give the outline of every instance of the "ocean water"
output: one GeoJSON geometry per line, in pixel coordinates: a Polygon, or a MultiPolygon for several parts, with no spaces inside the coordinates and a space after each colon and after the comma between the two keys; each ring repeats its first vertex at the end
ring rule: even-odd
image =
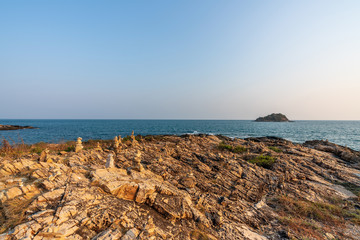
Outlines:
{"type": "Polygon", "coordinates": [[[111,139],[117,135],[125,136],[130,135],[133,129],[136,134],[147,135],[161,135],[166,134],[175,135],[203,133],[210,134],[219,134],[231,137],[245,138],[249,137],[270,136],[277,136],[298,143],[302,143],[307,140],[326,139],[337,144],[349,147],[356,150],[360,150],[360,121],[302,121],[275,123],[273,122],[256,122],[248,120],[10,120],[8,119],[4,120],[0,120],[0,124],[23,125],[31,125],[39,129],[28,129],[8,131],[0,131],[0,139],[4,138],[18,143],[22,139],[29,144],[44,141],[42,142],[56,143],[71,140],[76,140],[77,137],[82,137],[84,141],[91,139],[111,139]]]}

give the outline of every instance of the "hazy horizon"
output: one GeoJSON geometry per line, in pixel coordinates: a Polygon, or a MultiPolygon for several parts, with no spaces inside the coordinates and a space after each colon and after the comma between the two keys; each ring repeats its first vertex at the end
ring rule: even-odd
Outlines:
{"type": "MultiPolygon", "coordinates": [[[[162,121],[160,120],[169,121],[220,121],[255,121],[255,117],[254,119],[204,119],[198,118],[200,119],[182,118],[184,119],[179,118],[175,119],[175,118],[171,119],[161,118],[158,119],[154,118],[106,118],[2,118],[0,121],[2,120],[6,121],[7,120],[25,120],[23,121],[30,120],[148,120],[152,121],[150,120],[162,121]]],[[[306,119],[290,119],[289,118],[290,122],[301,121],[353,121],[357,122],[360,121],[360,120],[348,120],[344,119],[332,120],[318,119],[314,120],[306,119]]],[[[264,122],[267,123],[269,122],[264,122]]]]}
{"type": "Polygon", "coordinates": [[[291,120],[360,120],[360,109],[357,105],[360,101],[360,70],[358,66],[360,59],[359,1],[206,1],[84,1],[32,1],[16,0],[0,2],[0,98],[1,104],[0,119],[93,119],[216,120],[251,120],[273,113],[283,113],[291,120]]]}

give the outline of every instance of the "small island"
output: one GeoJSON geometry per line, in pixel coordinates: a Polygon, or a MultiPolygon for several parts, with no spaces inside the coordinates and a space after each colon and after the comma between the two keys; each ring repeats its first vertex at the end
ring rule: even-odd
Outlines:
{"type": "Polygon", "coordinates": [[[35,128],[31,126],[27,126],[11,125],[1,125],[0,123],[0,130],[12,130],[27,129],[33,129],[35,128]]]}
{"type": "Polygon", "coordinates": [[[269,115],[264,117],[260,117],[255,120],[255,122],[290,122],[288,118],[283,114],[279,113],[273,113],[269,115]]]}

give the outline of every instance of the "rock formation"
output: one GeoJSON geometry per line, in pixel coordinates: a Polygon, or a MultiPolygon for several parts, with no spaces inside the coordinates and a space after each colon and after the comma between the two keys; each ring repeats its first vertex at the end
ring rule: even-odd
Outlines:
{"type": "Polygon", "coordinates": [[[48,159],[49,149],[46,148],[43,152],[42,150],[39,160],[39,161],[43,161],[42,162],[46,161],[47,157],[48,159]]]}
{"type": "Polygon", "coordinates": [[[77,153],[81,151],[82,151],[83,148],[82,143],[82,139],[83,138],[79,137],[78,136],[75,148],[75,152],[77,153]]]}
{"type": "Polygon", "coordinates": [[[114,137],[114,141],[113,145],[114,149],[118,149],[119,147],[119,141],[117,136],[114,137]]]}
{"type": "Polygon", "coordinates": [[[27,129],[35,129],[35,128],[31,126],[27,126],[11,125],[0,125],[0,130],[12,130],[27,129]]]}
{"type": "Polygon", "coordinates": [[[133,169],[140,172],[144,170],[144,168],[141,163],[141,152],[138,150],[135,154],[134,156],[133,163],[134,164],[133,169]]]}
{"type": "Polygon", "coordinates": [[[296,144],[280,138],[270,138],[232,139],[221,136],[193,135],[190,140],[186,135],[181,137],[175,136],[160,136],[145,139],[139,143],[140,149],[129,142],[124,143],[123,150],[113,157],[111,144],[104,140],[102,152],[95,150],[85,143],[86,149],[59,154],[54,148],[45,154],[53,162],[39,161],[40,156],[30,151],[22,154],[0,154],[0,239],[146,239],[243,239],[247,240],[284,239],[360,239],[360,206],[359,199],[360,187],[359,152],[324,141],[310,141],[303,144],[296,144]],[[162,156],[162,161],[157,160],[162,156]]]}
{"type": "Polygon", "coordinates": [[[288,118],[284,115],[280,113],[273,113],[269,115],[264,117],[260,117],[255,120],[257,122],[289,122],[288,118]]]}
{"type": "Polygon", "coordinates": [[[136,139],[134,133],[134,131],[132,131],[132,133],[130,137],[131,141],[131,143],[134,147],[138,147],[139,145],[139,143],[136,139]]]}
{"type": "Polygon", "coordinates": [[[114,161],[113,154],[109,154],[107,159],[106,163],[105,167],[106,165],[106,168],[114,168],[114,161]]]}
{"type": "Polygon", "coordinates": [[[132,141],[136,141],[134,133],[134,132],[133,130],[130,137],[132,141]]]}
{"type": "Polygon", "coordinates": [[[101,147],[99,142],[97,142],[97,144],[95,148],[93,149],[97,151],[102,151],[103,149],[101,147]]]}

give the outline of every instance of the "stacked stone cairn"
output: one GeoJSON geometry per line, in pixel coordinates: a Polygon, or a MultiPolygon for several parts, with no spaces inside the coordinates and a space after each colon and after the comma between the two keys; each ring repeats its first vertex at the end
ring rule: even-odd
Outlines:
{"type": "Polygon", "coordinates": [[[119,141],[117,136],[114,137],[114,142],[113,146],[115,150],[119,148],[119,141]]]}
{"type": "Polygon", "coordinates": [[[131,138],[131,142],[132,146],[138,146],[139,144],[135,137],[134,132],[133,130],[132,133],[130,137],[131,138]]]}
{"type": "Polygon", "coordinates": [[[103,151],[101,147],[99,142],[97,142],[97,146],[93,149],[96,151],[103,151]]]}
{"type": "Polygon", "coordinates": [[[83,148],[82,143],[82,139],[83,138],[79,137],[78,136],[77,141],[75,148],[75,152],[77,153],[81,152],[83,148]]]}
{"type": "Polygon", "coordinates": [[[108,168],[112,168],[116,167],[114,165],[114,161],[113,154],[110,153],[108,156],[105,167],[108,168]]]}
{"type": "Polygon", "coordinates": [[[133,169],[140,172],[145,170],[144,169],[144,168],[141,163],[141,152],[138,150],[134,156],[133,162],[134,166],[133,169]]]}

